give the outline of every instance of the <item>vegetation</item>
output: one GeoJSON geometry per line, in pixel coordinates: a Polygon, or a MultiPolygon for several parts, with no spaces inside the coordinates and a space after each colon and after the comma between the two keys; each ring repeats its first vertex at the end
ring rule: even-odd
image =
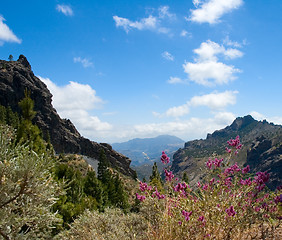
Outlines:
{"type": "Polygon", "coordinates": [[[15,132],[9,127],[2,125],[0,129],[0,191],[1,195],[0,202],[0,235],[5,239],[46,239],[51,236],[52,228],[60,223],[60,219],[58,218],[56,213],[50,212],[51,208],[56,201],[60,190],[59,184],[54,180],[50,171],[55,163],[50,153],[45,153],[39,154],[33,151],[27,145],[14,144],[15,132]]]}
{"type": "MultiPolygon", "coordinates": [[[[249,166],[242,168],[233,161],[241,147],[239,137],[229,140],[228,157],[220,159],[210,159],[205,163],[208,169],[204,180],[198,183],[196,188],[192,189],[188,184],[189,179],[185,173],[182,177],[182,182],[175,178],[169,167],[164,168],[165,183],[162,181],[156,162],[153,167],[149,183],[141,182],[134,202],[130,207],[128,191],[121,176],[111,168],[108,160],[104,151],[100,151],[98,170],[97,174],[80,155],[55,155],[51,147],[43,140],[41,130],[31,122],[36,113],[33,109],[34,104],[26,90],[25,97],[19,104],[22,111],[20,117],[9,108],[0,107],[0,237],[6,240],[13,239],[128,239],[144,240],[165,239],[169,240],[200,239],[245,239],[249,236],[253,239],[274,239],[277,228],[281,225],[282,207],[282,188],[272,191],[268,190],[265,185],[270,175],[266,172],[259,172],[254,175],[250,174],[249,166]]],[[[170,162],[167,156],[163,151],[161,161],[166,165],[170,162]]]]}

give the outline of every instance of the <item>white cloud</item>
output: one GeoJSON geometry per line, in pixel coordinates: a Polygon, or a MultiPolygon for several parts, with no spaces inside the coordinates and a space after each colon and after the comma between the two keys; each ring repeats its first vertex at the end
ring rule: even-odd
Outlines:
{"type": "Polygon", "coordinates": [[[174,56],[169,53],[169,52],[166,51],[162,53],[162,57],[167,60],[172,61],[174,61],[174,56]]]}
{"type": "Polygon", "coordinates": [[[63,4],[58,4],[56,7],[56,9],[58,12],[62,12],[64,15],[69,16],[73,16],[74,13],[73,12],[72,8],[68,5],[63,4]]]}
{"type": "Polygon", "coordinates": [[[189,104],[187,101],[187,103],[180,106],[170,108],[166,111],[165,115],[169,117],[180,117],[188,114],[190,110],[189,108],[189,104]]]}
{"type": "Polygon", "coordinates": [[[210,61],[208,62],[192,63],[188,62],[183,65],[184,69],[184,70],[188,75],[190,80],[198,84],[206,86],[210,86],[226,84],[235,79],[234,73],[240,72],[240,70],[239,69],[235,69],[234,66],[229,66],[223,63],[214,61],[210,61]],[[214,80],[213,82],[210,80],[214,80]]]}
{"type": "Polygon", "coordinates": [[[180,32],[180,36],[183,37],[193,38],[192,37],[192,33],[189,32],[185,30],[183,30],[180,32]]]}
{"type": "Polygon", "coordinates": [[[3,42],[15,42],[20,44],[22,41],[22,40],[18,38],[8,26],[4,23],[5,19],[0,15],[0,45],[3,45],[3,42]]]}
{"type": "Polygon", "coordinates": [[[135,29],[140,30],[149,30],[154,31],[159,33],[168,34],[172,37],[171,31],[169,28],[162,26],[162,21],[166,20],[167,19],[171,20],[176,19],[176,15],[170,12],[169,11],[169,7],[167,6],[160,6],[158,10],[158,14],[154,16],[151,13],[148,17],[140,19],[139,21],[132,21],[127,18],[120,17],[115,15],[114,17],[113,15],[114,22],[115,20],[116,27],[120,27],[124,29],[127,33],[131,30],[135,29]]]}
{"type": "Polygon", "coordinates": [[[112,129],[112,125],[106,122],[102,122],[97,116],[91,116],[91,110],[98,108],[104,103],[102,99],[96,96],[96,91],[88,85],[70,81],[66,86],[58,86],[54,83],[48,78],[43,78],[38,76],[47,86],[53,96],[52,104],[62,118],[66,118],[71,120],[77,128],[81,134],[94,140],[99,136],[112,129]]]}
{"type": "Polygon", "coordinates": [[[162,6],[158,8],[159,12],[159,18],[162,19],[167,18],[172,19],[176,19],[176,15],[172,13],[169,12],[169,6],[162,6]]]}
{"type": "Polygon", "coordinates": [[[224,91],[226,92],[218,93],[213,93],[200,96],[196,96],[192,98],[189,102],[191,106],[195,107],[200,106],[206,106],[212,109],[221,109],[227,106],[228,105],[234,105],[236,102],[236,94],[238,94],[238,91],[224,91]]]}
{"type": "Polygon", "coordinates": [[[170,78],[167,82],[170,84],[176,84],[180,83],[183,84],[187,84],[187,81],[177,77],[170,77],[170,78]]]}
{"type": "Polygon", "coordinates": [[[278,116],[270,117],[265,116],[265,115],[255,111],[253,111],[249,113],[253,118],[260,121],[265,120],[269,122],[271,122],[275,124],[282,125],[282,116],[278,116]]]}
{"type": "Polygon", "coordinates": [[[121,27],[128,33],[131,29],[146,30],[151,29],[156,29],[157,22],[157,18],[150,15],[149,17],[141,19],[140,21],[136,21],[134,22],[129,20],[129,19],[116,16],[113,16],[113,18],[116,24],[116,27],[121,27]]]}
{"type": "Polygon", "coordinates": [[[225,64],[219,61],[218,59],[220,55],[224,56],[225,58],[232,59],[242,57],[243,53],[237,49],[231,48],[226,49],[223,45],[207,40],[206,42],[201,43],[200,48],[193,50],[198,56],[194,59],[194,63],[190,62],[186,62],[183,64],[184,72],[188,73],[189,80],[201,85],[210,86],[226,84],[235,79],[236,79],[235,73],[241,72],[240,70],[235,68],[234,66],[225,64]]]}
{"type": "Polygon", "coordinates": [[[207,0],[205,1],[193,0],[194,5],[199,8],[192,10],[191,11],[191,15],[189,19],[191,21],[201,23],[205,23],[214,24],[219,22],[221,17],[225,14],[232,11],[232,10],[237,9],[243,4],[243,0],[207,0]]]}
{"type": "Polygon", "coordinates": [[[207,133],[211,133],[216,130],[221,129],[229,125],[235,120],[235,116],[233,113],[225,112],[216,112],[213,117],[207,118],[191,118],[187,120],[166,122],[164,123],[152,123],[139,125],[135,125],[133,130],[131,134],[132,137],[153,137],[159,135],[168,134],[177,136],[185,140],[192,140],[206,137],[207,133]]]}
{"type": "Polygon", "coordinates": [[[81,63],[83,66],[85,68],[93,66],[93,64],[89,59],[78,57],[74,57],[73,60],[75,63],[81,63]]]}
{"type": "Polygon", "coordinates": [[[226,107],[229,105],[233,105],[236,104],[236,96],[238,93],[238,91],[224,91],[226,92],[222,92],[218,93],[216,92],[204,95],[191,97],[191,99],[182,105],[169,108],[164,114],[156,113],[158,112],[153,112],[153,115],[157,117],[173,117],[178,118],[188,114],[189,113],[191,108],[194,107],[205,106],[209,108],[214,111],[221,111],[226,107]]]}

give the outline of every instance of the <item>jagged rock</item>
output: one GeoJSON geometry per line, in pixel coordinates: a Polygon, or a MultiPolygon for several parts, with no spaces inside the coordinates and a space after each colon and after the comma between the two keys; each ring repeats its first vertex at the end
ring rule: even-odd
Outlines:
{"type": "Polygon", "coordinates": [[[271,174],[268,186],[273,189],[282,183],[282,125],[275,125],[266,121],[257,121],[249,115],[236,118],[232,124],[211,134],[208,134],[206,139],[194,140],[185,143],[184,148],[178,150],[173,157],[172,169],[178,176],[182,176],[183,172],[187,173],[190,180],[190,185],[194,185],[204,176],[205,164],[209,157],[215,157],[222,158],[226,157],[225,147],[227,146],[227,140],[234,138],[239,134],[243,147],[236,158],[237,159],[232,159],[233,163],[237,162],[241,165],[249,164],[253,173],[260,171],[267,171],[271,174]]]}
{"type": "Polygon", "coordinates": [[[61,119],[60,117],[52,105],[52,95],[45,84],[38,78],[34,74],[28,61],[25,56],[21,55],[17,61],[9,61],[0,60],[0,104],[11,107],[13,111],[20,112],[18,103],[24,96],[24,89],[30,90],[31,96],[35,103],[34,109],[37,113],[33,121],[39,126],[45,136],[49,133],[50,135],[52,145],[57,153],[77,153],[97,159],[99,158],[100,149],[103,149],[112,166],[124,174],[130,176],[134,176],[134,172],[130,167],[131,160],[125,156],[113,150],[109,144],[101,144],[89,140],[81,136],[71,121],[67,119],[61,119]]]}

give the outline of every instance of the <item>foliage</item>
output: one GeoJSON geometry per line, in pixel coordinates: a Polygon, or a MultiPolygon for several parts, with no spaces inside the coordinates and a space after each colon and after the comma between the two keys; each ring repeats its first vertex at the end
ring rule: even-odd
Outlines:
{"type": "Polygon", "coordinates": [[[261,236],[264,239],[268,233],[269,237],[279,225],[281,221],[282,209],[282,192],[280,188],[274,192],[270,192],[266,189],[265,184],[269,178],[269,174],[265,172],[259,172],[254,176],[248,173],[250,169],[248,166],[241,169],[236,163],[232,163],[233,154],[237,155],[238,151],[242,147],[239,137],[228,141],[229,146],[235,150],[228,149],[229,155],[226,159],[209,159],[206,164],[208,168],[208,174],[204,182],[198,183],[197,188],[193,190],[184,182],[178,182],[170,171],[165,169],[166,180],[165,189],[167,194],[161,194],[157,189],[140,182],[140,193],[135,194],[137,197],[147,209],[147,218],[151,223],[147,239],[232,239],[246,237],[250,229],[256,226],[260,226],[261,236]],[[271,232],[264,225],[270,226],[271,232]]]}
{"type": "Polygon", "coordinates": [[[152,168],[152,173],[150,177],[150,185],[154,187],[157,187],[160,191],[163,187],[162,186],[162,180],[159,172],[158,169],[156,162],[154,162],[154,164],[152,168]]]}
{"type": "Polygon", "coordinates": [[[22,113],[22,118],[18,127],[17,131],[17,135],[16,142],[21,144],[23,143],[28,144],[31,149],[38,153],[42,153],[46,151],[49,147],[50,150],[50,144],[46,144],[46,142],[44,141],[42,133],[38,126],[33,124],[32,120],[36,114],[36,113],[33,109],[34,105],[34,101],[30,98],[30,94],[26,89],[25,91],[25,96],[19,103],[22,113]]]}
{"type": "Polygon", "coordinates": [[[138,240],[147,239],[146,236],[148,226],[145,218],[135,213],[125,214],[119,209],[105,209],[105,212],[101,213],[94,211],[87,211],[71,224],[70,230],[65,231],[59,234],[55,239],[62,240],[103,240],[121,239],[126,240],[138,240]]]}
{"type": "Polygon", "coordinates": [[[60,187],[51,175],[50,170],[54,165],[54,161],[51,153],[38,154],[26,146],[18,144],[19,145],[12,144],[15,137],[15,132],[6,126],[1,126],[0,133],[0,191],[1,195],[0,202],[0,235],[5,239],[45,239],[51,236],[51,231],[54,226],[59,224],[60,220],[55,213],[49,211],[55,202],[60,191],[60,187]]]}
{"type": "Polygon", "coordinates": [[[10,54],[8,58],[10,60],[8,61],[13,61],[13,55],[10,54]]]}
{"type": "Polygon", "coordinates": [[[19,117],[17,113],[13,112],[10,106],[6,107],[0,105],[0,123],[5,124],[6,124],[13,127],[14,128],[18,128],[19,122],[20,122],[19,117]]]}

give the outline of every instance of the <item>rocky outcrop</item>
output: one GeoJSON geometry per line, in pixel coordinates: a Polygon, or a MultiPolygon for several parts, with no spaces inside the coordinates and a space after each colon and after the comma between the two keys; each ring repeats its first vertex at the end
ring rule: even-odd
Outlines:
{"type": "Polygon", "coordinates": [[[217,157],[222,158],[226,157],[225,147],[227,146],[227,140],[234,138],[239,135],[243,146],[238,155],[233,161],[237,162],[241,165],[245,165],[249,164],[253,173],[260,171],[268,171],[270,174],[269,188],[274,188],[282,183],[282,135],[282,125],[275,125],[266,121],[257,121],[249,115],[246,116],[236,118],[231,125],[207,135],[207,139],[194,140],[185,143],[184,148],[178,150],[173,157],[172,169],[177,175],[181,176],[185,172],[187,173],[192,185],[196,183],[203,175],[205,168],[205,163],[209,157],[217,157]]]}
{"type": "Polygon", "coordinates": [[[113,150],[109,144],[101,144],[89,140],[81,136],[71,121],[67,119],[61,119],[60,117],[52,105],[52,95],[45,84],[38,78],[34,74],[28,61],[25,56],[21,55],[17,61],[9,61],[0,60],[0,104],[6,106],[10,106],[13,111],[20,112],[18,103],[24,96],[25,89],[29,90],[35,103],[34,109],[37,113],[34,119],[34,123],[41,129],[45,136],[48,132],[50,135],[52,145],[57,153],[78,153],[93,158],[98,159],[100,150],[104,149],[106,155],[112,166],[125,175],[134,176],[134,172],[130,167],[131,160],[123,155],[113,150]]]}
{"type": "Polygon", "coordinates": [[[282,180],[281,176],[282,172],[282,145],[281,138],[278,143],[276,138],[270,140],[266,139],[263,135],[255,140],[250,148],[247,153],[247,161],[245,165],[250,165],[250,168],[255,172],[262,171],[262,172],[266,171],[270,173],[270,181],[266,184],[273,189],[278,186],[282,185],[282,180]]]}

